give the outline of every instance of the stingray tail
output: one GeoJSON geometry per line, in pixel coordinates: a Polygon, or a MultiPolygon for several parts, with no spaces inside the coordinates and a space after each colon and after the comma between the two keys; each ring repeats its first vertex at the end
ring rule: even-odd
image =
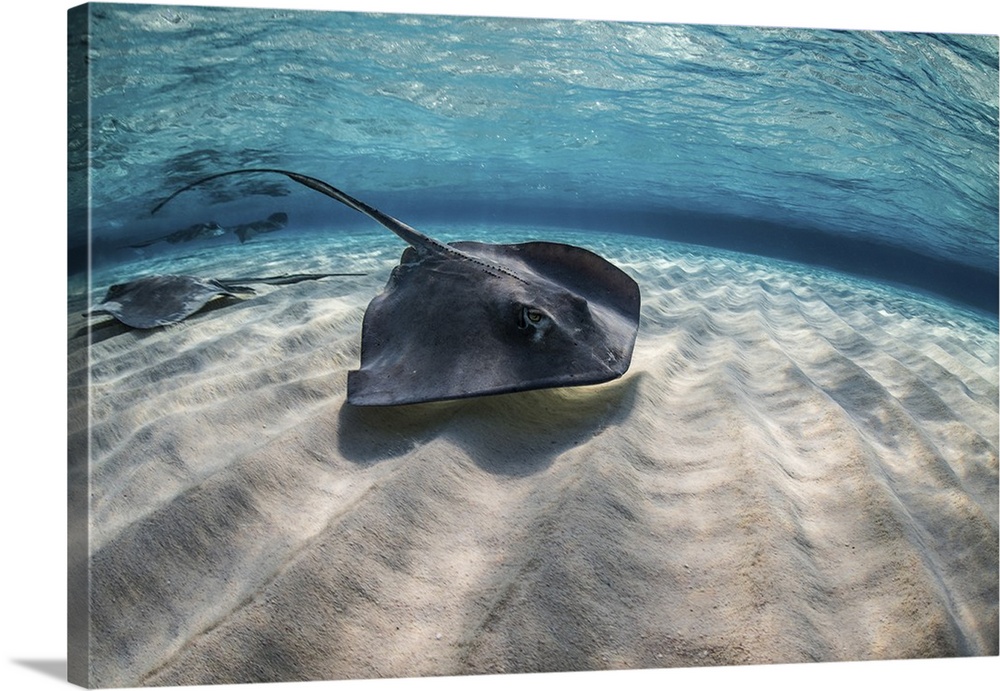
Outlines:
{"type": "Polygon", "coordinates": [[[135,244],[131,244],[126,247],[137,249],[147,247],[164,240],[163,236],[158,238],[135,244]]]}
{"type": "Polygon", "coordinates": [[[242,287],[234,284],[251,283],[259,283],[273,285],[288,285],[305,281],[314,280],[318,280],[329,277],[348,276],[363,276],[368,275],[363,273],[300,273],[298,274],[283,274],[275,276],[265,277],[244,277],[217,279],[218,283],[228,288],[237,287],[242,287]]]}
{"type": "Polygon", "coordinates": [[[251,169],[241,169],[215,174],[196,181],[178,190],[152,208],[151,214],[154,214],[167,203],[182,193],[212,180],[232,175],[256,173],[269,173],[283,175],[303,185],[330,197],[355,210],[368,216],[390,230],[414,248],[423,251],[454,254],[463,254],[428,236],[400,221],[351,196],[321,180],[295,172],[280,169],[264,168],[253,168],[251,169]]]}

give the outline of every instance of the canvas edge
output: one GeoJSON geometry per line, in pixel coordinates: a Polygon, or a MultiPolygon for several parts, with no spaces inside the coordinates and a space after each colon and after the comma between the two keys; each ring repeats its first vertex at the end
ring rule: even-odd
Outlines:
{"type": "MultiPolygon", "coordinates": [[[[74,334],[68,332],[67,368],[67,682],[91,689],[90,660],[90,642],[89,493],[90,428],[89,423],[90,393],[89,382],[91,337],[88,325],[86,338],[73,338],[74,334]],[[74,373],[85,372],[85,382],[74,381],[74,373]],[[85,417],[81,431],[80,416],[85,417]]],[[[82,265],[89,291],[90,267],[89,226],[86,233],[87,242],[82,246],[73,242],[73,225],[81,222],[78,209],[89,208],[90,164],[89,95],[90,91],[89,46],[91,7],[86,4],[67,9],[67,276],[82,265]]],[[[89,211],[84,221],[89,225],[89,211]]]]}

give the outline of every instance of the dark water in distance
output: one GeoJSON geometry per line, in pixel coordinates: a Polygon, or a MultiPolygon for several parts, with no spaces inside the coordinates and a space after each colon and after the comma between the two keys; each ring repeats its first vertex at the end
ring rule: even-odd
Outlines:
{"type": "MultiPolygon", "coordinates": [[[[589,21],[471,18],[248,9],[95,4],[87,33],[89,83],[78,63],[71,95],[71,109],[90,100],[90,112],[77,108],[70,124],[76,135],[90,127],[92,241],[97,265],[134,258],[127,245],[212,219],[227,228],[285,210],[296,228],[368,221],[316,194],[277,177],[232,178],[178,198],[153,218],[148,211],[171,191],[199,177],[231,168],[265,166],[297,170],[320,178],[434,235],[434,223],[518,223],[656,236],[808,262],[907,284],[995,313],[997,304],[998,218],[998,40],[989,36],[667,25],[589,21]]],[[[72,173],[85,167],[87,146],[71,144],[70,247],[86,246],[86,190],[72,173]]],[[[71,273],[83,265],[79,251],[71,253],[71,273]]]]}

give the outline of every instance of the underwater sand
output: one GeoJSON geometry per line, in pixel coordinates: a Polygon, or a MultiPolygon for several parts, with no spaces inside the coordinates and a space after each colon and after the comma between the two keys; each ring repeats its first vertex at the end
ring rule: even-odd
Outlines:
{"type": "MultiPolygon", "coordinates": [[[[335,257],[302,250],[293,234],[259,243],[120,267],[124,275],[95,277],[99,286],[163,267],[214,276],[327,270],[368,271],[368,276],[261,288],[256,296],[203,312],[176,326],[143,332],[107,325],[93,331],[91,439],[92,683],[124,686],[992,655],[998,654],[998,343],[996,322],[925,297],[823,271],[638,238],[568,234],[556,238],[594,248],[632,274],[642,289],[642,320],[631,368],[622,379],[604,385],[381,409],[345,405],[346,373],[359,363],[361,317],[403,248],[383,241],[342,242],[335,257]]],[[[83,337],[79,295],[70,305],[71,350],[83,337]]],[[[86,434],[86,410],[70,410],[71,446],[86,434]]],[[[72,362],[70,382],[82,387],[87,370],[72,362]]]]}

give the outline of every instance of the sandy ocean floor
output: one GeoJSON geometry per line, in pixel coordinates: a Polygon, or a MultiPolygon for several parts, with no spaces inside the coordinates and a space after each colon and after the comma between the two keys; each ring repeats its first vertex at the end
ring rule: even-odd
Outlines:
{"type": "MultiPolygon", "coordinates": [[[[362,314],[403,248],[390,238],[381,250],[346,249],[330,259],[310,255],[290,269],[368,271],[368,276],[260,288],[259,295],[205,311],[174,327],[141,332],[110,325],[95,329],[92,356],[91,532],[93,684],[123,686],[989,655],[998,654],[998,343],[996,323],[927,298],[805,268],[677,245],[588,235],[575,238],[620,264],[642,287],[642,318],[632,366],[622,379],[605,385],[382,409],[354,408],[345,404],[346,372],[358,365],[362,314]]],[[[70,301],[71,349],[81,343],[81,302],[70,301]]],[[[71,444],[86,434],[86,410],[70,413],[71,444]]],[[[87,370],[71,362],[70,382],[82,387],[87,370]]],[[[281,253],[257,274],[283,271],[281,253]]],[[[85,467],[70,471],[83,484],[85,467]]]]}

